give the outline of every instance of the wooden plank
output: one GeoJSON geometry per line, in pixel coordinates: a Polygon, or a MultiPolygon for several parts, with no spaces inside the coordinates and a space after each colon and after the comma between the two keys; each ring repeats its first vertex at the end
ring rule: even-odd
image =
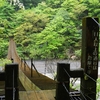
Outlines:
{"type": "Polygon", "coordinates": [[[45,95],[43,92],[44,91],[37,91],[36,94],[38,99],[36,100],[49,100],[45,95]]]}
{"type": "Polygon", "coordinates": [[[26,91],[39,90],[41,89],[39,88],[35,85],[35,84],[31,82],[25,74],[20,70],[19,71],[19,78],[26,91]]]}
{"type": "Polygon", "coordinates": [[[42,90],[38,91],[20,91],[19,94],[19,99],[22,100],[55,100],[54,95],[55,97],[55,90],[46,90],[40,91],[42,90]]]}
{"type": "Polygon", "coordinates": [[[55,90],[43,90],[44,93],[49,100],[55,100],[55,90]]]}
{"type": "Polygon", "coordinates": [[[22,91],[23,92],[19,92],[19,100],[30,100],[27,95],[27,93],[22,91]]]}
{"type": "Polygon", "coordinates": [[[53,90],[49,90],[54,98],[56,95],[56,90],[54,88],[53,90]]]}
{"type": "Polygon", "coordinates": [[[36,91],[27,91],[27,93],[29,100],[38,100],[37,96],[35,92],[36,91]]]}

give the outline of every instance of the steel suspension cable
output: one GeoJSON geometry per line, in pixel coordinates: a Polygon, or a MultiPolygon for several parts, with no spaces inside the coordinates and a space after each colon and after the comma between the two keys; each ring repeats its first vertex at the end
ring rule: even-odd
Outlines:
{"type": "Polygon", "coordinates": [[[87,96],[90,100],[94,100],[88,96],[88,95],[84,95],[87,96]]]}
{"type": "MultiPolygon", "coordinates": [[[[100,94],[92,91],[86,88],[84,88],[81,84],[81,87],[91,92],[92,93],[98,95],[96,96],[100,96],[100,94]]],[[[94,86],[94,88],[95,88],[95,87],[94,86]]]]}
{"type": "MultiPolygon", "coordinates": [[[[65,68],[64,69],[64,70],[68,76],[70,79],[71,77],[68,72],[67,72],[65,68]]],[[[67,89],[64,83],[63,84],[64,88],[67,89]]],[[[73,99],[71,100],[75,100],[71,97],[73,96],[69,96],[73,99]]],[[[74,94],[75,94],[75,93],[74,92],[74,94]]]]}
{"type": "MultiPolygon", "coordinates": [[[[70,79],[71,77],[68,72],[67,72],[65,68],[64,69],[64,70],[68,76],[70,79]]],[[[89,78],[96,82],[98,81],[96,81],[91,77],[85,73],[89,78]]],[[[82,92],[80,90],[80,92],[84,98],[86,100],[87,100],[82,92]]],[[[93,99],[86,95],[86,96],[92,100],[93,100],[93,99]]],[[[91,91],[92,93],[97,94],[95,93],[91,91]]],[[[63,86],[64,86],[64,85],[63,84],[63,86]]],[[[65,87],[65,89],[66,89],[66,88],[65,87]]]]}
{"type": "Polygon", "coordinates": [[[92,80],[95,82],[97,82],[97,81],[87,74],[85,72],[85,76],[86,75],[92,80]]]}
{"type": "Polygon", "coordinates": [[[83,93],[80,91],[81,94],[85,100],[87,100],[83,93]]]}
{"type": "MultiPolygon", "coordinates": [[[[67,93],[69,94],[69,92],[64,83],[63,84],[63,85],[67,93]]],[[[67,74],[70,79],[71,77],[68,72],[67,72],[65,68],[63,68],[66,73],[67,74]]],[[[70,96],[72,100],[74,100],[72,96],[70,96]]],[[[75,93],[74,92],[74,94],[75,94],[75,93]]]]}
{"type": "MultiPolygon", "coordinates": [[[[83,87],[84,89],[89,91],[94,94],[96,94],[96,93],[92,91],[87,88],[84,88],[85,87],[81,85],[82,89],[83,87]]],[[[91,87],[94,88],[96,87],[91,87]]]]}
{"type": "Polygon", "coordinates": [[[79,97],[77,98],[80,100],[81,100],[79,97]]]}
{"type": "MultiPolygon", "coordinates": [[[[65,68],[64,69],[64,70],[69,77],[70,79],[71,77],[65,68]]],[[[82,95],[85,100],[87,100],[82,92],[81,93],[82,95]]],[[[64,84],[62,85],[65,87],[64,84]]],[[[67,88],[65,88],[65,89],[66,89],[67,88]]],[[[74,92],[74,94],[75,94],[75,93],[74,92]]]]}
{"type": "Polygon", "coordinates": [[[70,79],[71,77],[68,72],[67,72],[65,68],[63,68],[66,73],[67,74],[70,79]]]}
{"type": "Polygon", "coordinates": [[[67,74],[70,79],[71,77],[68,72],[67,72],[65,68],[63,68],[66,73],[67,74]]]}
{"type": "MultiPolygon", "coordinates": [[[[98,82],[92,78],[92,77],[85,73],[87,76],[89,78],[95,82],[98,83],[100,83],[100,82],[98,82]]],[[[92,90],[86,89],[89,90],[91,93],[96,94],[95,92],[91,91],[92,90]]],[[[97,93],[97,94],[99,97],[99,93],[97,93]]],[[[90,97],[86,95],[89,99],[90,97]]],[[[82,85],[81,86],[85,89],[82,85]]],[[[92,97],[91,100],[93,100],[92,97]]]]}
{"type": "Polygon", "coordinates": [[[100,24],[93,18],[92,18],[94,21],[99,27],[100,29],[100,24]]]}
{"type": "Polygon", "coordinates": [[[87,74],[85,73],[87,76],[89,78],[95,82],[95,83],[99,83],[100,85],[100,82],[97,81],[87,74]]]}
{"type": "MultiPolygon", "coordinates": [[[[68,94],[69,94],[69,92],[64,83],[62,83],[63,86],[68,94]]],[[[73,96],[70,96],[72,100],[75,100],[71,97],[73,96]]]]}
{"type": "MultiPolygon", "coordinates": [[[[64,70],[69,77],[70,79],[71,77],[68,72],[67,72],[65,68],[64,69],[64,70]]],[[[85,100],[87,100],[84,95],[85,94],[81,93],[85,100]]]]}
{"type": "Polygon", "coordinates": [[[63,86],[68,94],[69,94],[69,92],[64,83],[62,83],[63,86]]]}
{"type": "MultiPolygon", "coordinates": [[[[88,75],[86,76],[95,82],[96,83],[100,83],[98,82],[90,76],[89,75],[85,73],[85,75],[88,75]]],[[[92,93],[95,94],[96,94],[96,93],[88,89],[86,90],[88,90],[92,93]]],[[[91,98],[89,96],[86,97],[91,98]]],[[[82,85],[81,86],[85,89],[82,85]]],[[[98,94],[97,94],[98,96],[100,95],[98,94]]],[[[91,100],[93,100],[92,98],[91,100]]]]}

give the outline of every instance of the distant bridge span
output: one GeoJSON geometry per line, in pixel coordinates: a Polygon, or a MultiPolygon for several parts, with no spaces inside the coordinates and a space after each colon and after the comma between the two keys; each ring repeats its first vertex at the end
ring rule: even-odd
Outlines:
{"type": "Polygon", "coordinates": [[[33,70],[33,77],[31,77],[31,73],[30,75],[31,70],[28,65],[26,68],[26,70],[24,70],[24,61],[23,63],[17,53],[16,49],[16,45],[13,38],[10,38],[8,52],[7,58],[11,60],[12,58],[14,63],[18,63],[19,65],[19,78],[26,90],[32,90],[37,89],[35,90],[41,89],[46,90],[51,89],[55,89],[56,87],[56,82],[53,80],[41,74],[38,76],[38,73],[37,75],[36,71],[33,70]]]}

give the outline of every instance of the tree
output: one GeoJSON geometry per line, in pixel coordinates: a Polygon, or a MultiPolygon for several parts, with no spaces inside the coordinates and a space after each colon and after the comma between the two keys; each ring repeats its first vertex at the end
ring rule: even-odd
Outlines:
{"type": "Polygon", "coordinates": [[[46,24],[49,20],[47,16],[44,14],[35,14],[33,11],[29,10],[27,11],[23,11],[23,15],[22,13],[21,17],[23,21],[16,29],[15,35],[15,39],[17,43],[18,46],[22,46],[27,52],[30,52],[28,47],[30,47],[28,46],[32,43],[31,39],[32,41],[31,37],[32,39],[31,35],[34,34],[42,33],[40,32],[45,28],[46,24]]]}
{"type": "Polygon", "coordinates": [[[7,4],[1,7],[0,8],[0,13],[1,19],[0,24],[0,28],[4,30],[2,31],[4,35],[5,33],[7,37],[7,35],[10,36],[8,35],[13,34],[14,29],[16,25],[16,23],[14,14],[15,12],[14,7],[13,7],[7,3],[7,4]]]}
{"type": "Polygon", "coordinates": [[[87,6],[88,16],[99,17],[100,17],[100,8],[99,10],[100,5],[100,1],[98,0],[86,0],[82,2],[87,6]]]}
{"type": "MultiPolygon", "coordinates": [[[[69,12],[71,11],[75,12],[76,11],[72,9],[69,11],[67,11],[67,7],[66,9],[64,5],[62,5],[62,8],[53,9],[47,6],[45,2],[41,2],[34,10],[37,14],[38,16],[34,16],[35,14],[31,12],[31,13],[23,14],[25,15],[23,19],[24,19],[23,24],[18,27],[17,30],[16,37],[16,41],[19,41],[19,37],[21,40],[19,43],[29,52],[31,52],[30,54],[36,57],[36,56],[39,58],[46,58],[46,56],[49,57],[54,58],[56,57],[63,58],[61,57],[65,58],[69,55],[66,55],[66,51],[67,51],[73,47],[73,52],[75,52],[75,49],[80,49],[81,33],[81,29],[79,29],[80,26],[78,28],[77,24],[77,21],[74,20],[78,19],[77,14],[79,15],[81,12],[81,10],[78,11],[75,15],[69,12]],[[44,24],[44,29],[43,27],[43,23],[40,24],[40,17],[39,15],[43,15],[44,12],[48,16],[50,20],[48,24],[44,24]],[[31,37],[33,38],[33,40],[28,38],[31,37]],[[40,29],[39,28],[43,30],[38,31],[36,31],[40,29]],[[38,20],[39,18],[39,22],[37,25],[38,20]],[[56,11],[56,13],[54,12],[52,11],[56,11]],[[18,33],[19,31],[20,29],[20,33],[18,33]],[[48,12],[49,10],[49,14],[48,12]],[[35,23],[35,27],[34,25],[35,23]],[[20,34],[21,32],[21,36],[20,34]]],[[[77,2],[74,2],[74,3],[70,1],[70,3],[71,3],[69,7],[71,7],[73,4],[74,9],[76,7],[75,4],[77,2]]],[[[85,7],[83,6],[78,2],[77,3],[81,5],[84,9],[83,12],[85,9],[85,7]]],[[[80,24],[82,22],[78,23],[80,25],[80,24]]]]}
{"type": "Polygon", "coordinates": [[[22,2],[23,4],[24,5],[26,9],[31,9],[29,8],[36,7],[38,4],[39,3],[43,0],[20,0],[21,4],[22,2]]]}
{"type": "Polygon", "coordinates": [[[61,48],[62,43],[64,40],[64,38],[60,36],[60,35],[55,32],[51,31],[53,30],[50,31],[50,28],[46,27],[47,28],[40,33],[38,34],[33,34],[33,42],[31,43],[34,43],[29,46],[31,46],[30,49],[32,52],[33,57],[43,58],[41,59],[46,58],[50,58],[48,59],[52,58],[56,58],[57,56],[56,55],[58,54],[56,54],[59,48],[60,46],[61,48]]]}
{"type": "MultiPolygon", "coordinates": [[[[26,9],[17,9],[17,5],[12,5],[4,0],[1,0],[0,7],[0,37],[5,39],[6,43],[8,38],[4,38],[7,37],[14,35],[14,37],[18,47],[17,51],[23,51],[23,47],[25,51],[25,52],[29,52],[27,54],[32,57],[33,56],[35,56],[35,58],[47,58],[45,57],[53,58],[57,58],[55,57],[62,58],[67,58],[68,54],[68,53],[72,54],[74,53],[78,55],[80,53],[81,43],[81,39],[82,27],[81,22],[82,24],[82,18],[85,16],[100,16],[99,12],[99,4],[100,6],[99,0],[51,0],[18,0],[17,3],[24,3],[26,9]]],[[[4,48],[6,47],[5,45],[4,48]]]]}
{"type": "Polygon", "coordinates": [[[62,3],[65,1],[63,0],[46,0],[47,5],[53,8],[60,8],[62,3]]]}
{"type": "Polygon", "coordinates": [[[5,48],[8,48],[8,43],[5,39],[1,38],[0,39],[0,58],[6,58],[7,54],[7,49],[5,48]]]}

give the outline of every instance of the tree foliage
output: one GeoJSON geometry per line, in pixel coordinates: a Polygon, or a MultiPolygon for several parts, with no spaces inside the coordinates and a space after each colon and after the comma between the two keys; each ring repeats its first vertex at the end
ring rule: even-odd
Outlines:
{"type": "Polygon", "coordinates": [[[78,56],[80,59],[81,45],[82,22],[82,18],[87,16],[94,17],[99,17],[100,15],[100,9],[99,11],[100,1],[98,0],[19,0],[11,6],[11,0],[0,0],[0,36],[1,50],[0,57],[4,57],[7,53],[8,44],[9,36],[13,35],[16,42],[18,52],[21,57],[23,56],[23,52],[25,52],[26,56],[29,57],[39,59],[47,59],[45,58],[53,59],[57,58],[58,59],[64,59],[74,54],[78,56]],[[21,9],[20,6],[16,6],[18,5],[16,4],[21,5],[22,3],[25,9],[21,9]]]}

